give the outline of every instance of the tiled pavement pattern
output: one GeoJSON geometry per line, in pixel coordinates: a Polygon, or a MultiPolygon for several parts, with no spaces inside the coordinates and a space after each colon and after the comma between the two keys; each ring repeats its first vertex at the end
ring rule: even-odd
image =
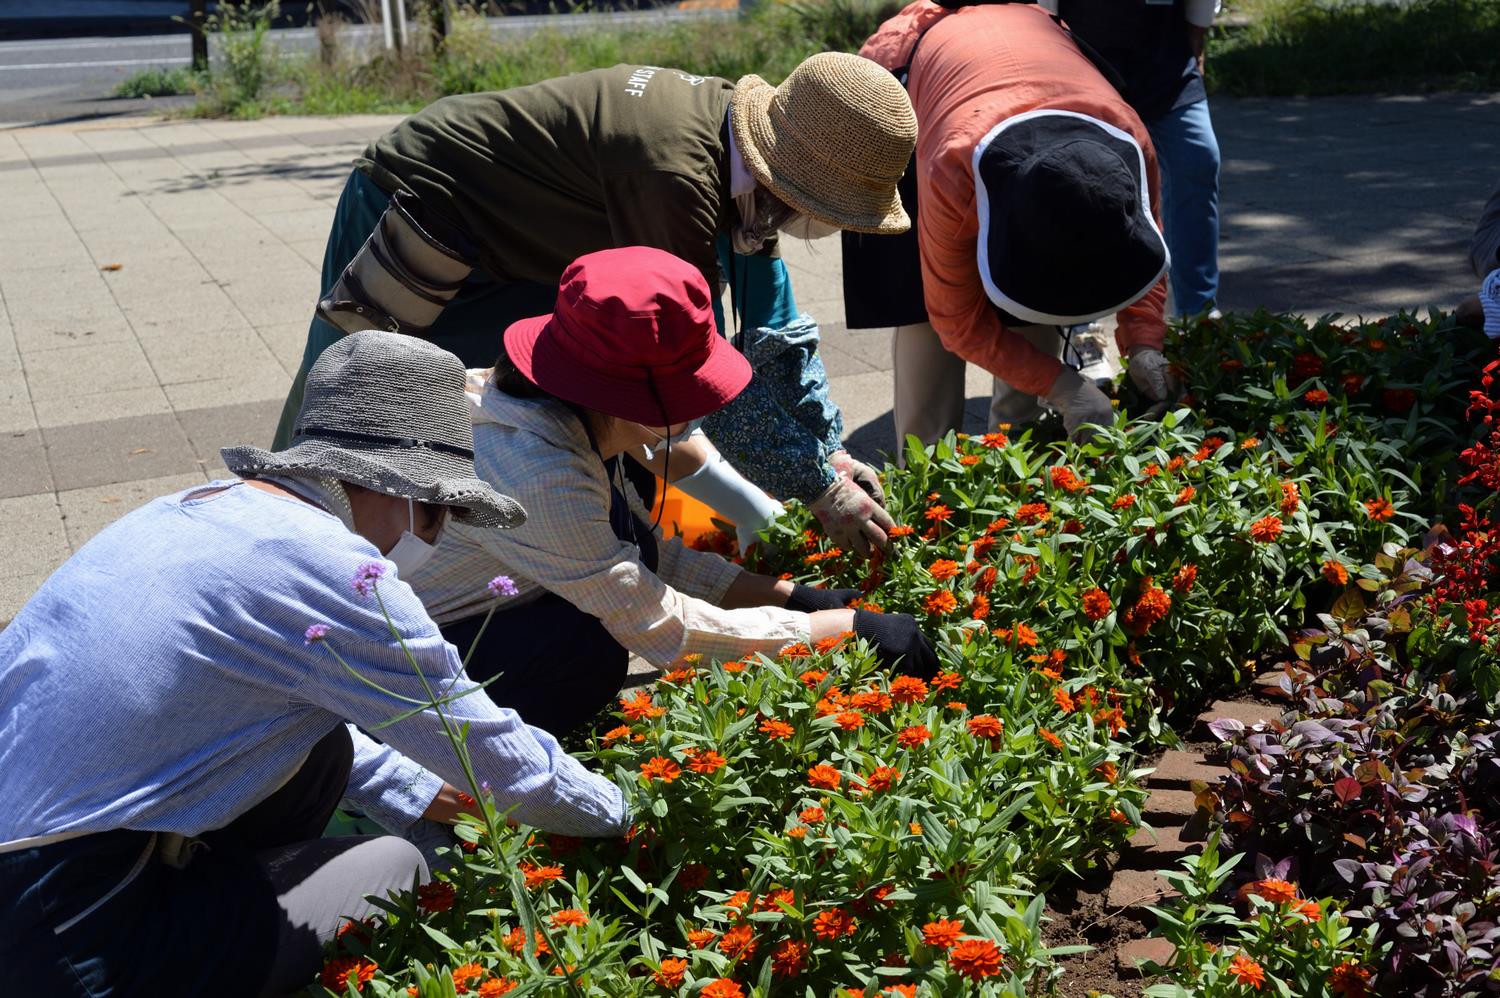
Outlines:
{"type": "MultiPolygon", "coordinates": [[[[221,445],[267,442],[301,352],[329,221],[352,155],[396,118],[348,117],[333,119],[278,118],[255,122],[114,122],[0,131],[0,623],[8,620],[47,574],[101,527],[149,498],[216,475],[221,445]]],[[[1497,173],[1500,96],[1215,102],[1225,159],[1224,306],[1379,311],[1407,304],[1450,303],[1471,289],[1461,248],[1497,173]]],[[[890,446],[888,336],[843,328],[838,241],[787,247],[800,303],[824,323],[823,355],[853,440],[866,452],[890,446]]],[[[970,368],[970,417],[981,420],[989,378],[970,368]]]]}

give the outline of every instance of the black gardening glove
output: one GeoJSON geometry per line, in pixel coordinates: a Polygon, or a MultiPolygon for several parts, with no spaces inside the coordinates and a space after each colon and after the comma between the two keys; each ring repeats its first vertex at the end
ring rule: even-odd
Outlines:
{"type": "Polygon", "coordinates": [[[898,613],[886,614],[862,610],[855,610],[853,627],[855,635],[871,642],[881,663],[888,668],[929,680],[938,671],[939,663],[936,652],[911,615],[898,613]]]}
{"type": "Polygon", "coordinates": [[[809,613],[817,611],[846,608],[850,602],[862,595],[858,589],[822,589],[794,583],[794,590],[785,604],[785,609],[809,613]]]}

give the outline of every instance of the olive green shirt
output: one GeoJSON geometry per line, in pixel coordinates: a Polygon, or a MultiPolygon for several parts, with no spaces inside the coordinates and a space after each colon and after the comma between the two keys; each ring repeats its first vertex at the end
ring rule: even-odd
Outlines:
{"type": "Polygon", "coordinates": [[[554,283],[571,261],[586,253],[619,246],[646,245],[670,251],[699,268],[713,287],[718,278],[714,236],[729,227],[729,172],[724,129],[733,83],[665,68],[619,65],[504,91],[449,96],[435,102],[374,141],[355,164],[386,192],[410,191],[423,206],[468,234],[476,247],[479,267],[495,280],[554,283]]]}

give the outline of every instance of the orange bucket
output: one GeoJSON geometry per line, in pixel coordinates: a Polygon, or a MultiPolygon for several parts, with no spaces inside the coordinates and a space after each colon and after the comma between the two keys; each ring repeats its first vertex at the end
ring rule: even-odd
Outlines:
{"type": "Polygon", "coordinates": [[[661,519],[661,530],[665,538],[680,537],[686,545],[703,536],[714,533],[718,530],[711,520],[717,515],[713,509],[702,502],[657,479],[658,497],[658,504],[664,503],[661,519]]]}

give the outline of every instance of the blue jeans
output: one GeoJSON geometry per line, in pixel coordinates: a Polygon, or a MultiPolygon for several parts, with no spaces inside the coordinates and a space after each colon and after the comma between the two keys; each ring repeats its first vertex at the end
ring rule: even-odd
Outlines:
{"type": "Polygon", "coordinates": [[[1169,276],[1175,315],[1194,316],[1216,304],[1219,280],[1218,253],[1219,229],[1218,195],[1220,154],[1206,99],[1172,110],[1146,123],[1157,154],[1161,172],[1164,233],[1172,259],[1169,276]]]}

